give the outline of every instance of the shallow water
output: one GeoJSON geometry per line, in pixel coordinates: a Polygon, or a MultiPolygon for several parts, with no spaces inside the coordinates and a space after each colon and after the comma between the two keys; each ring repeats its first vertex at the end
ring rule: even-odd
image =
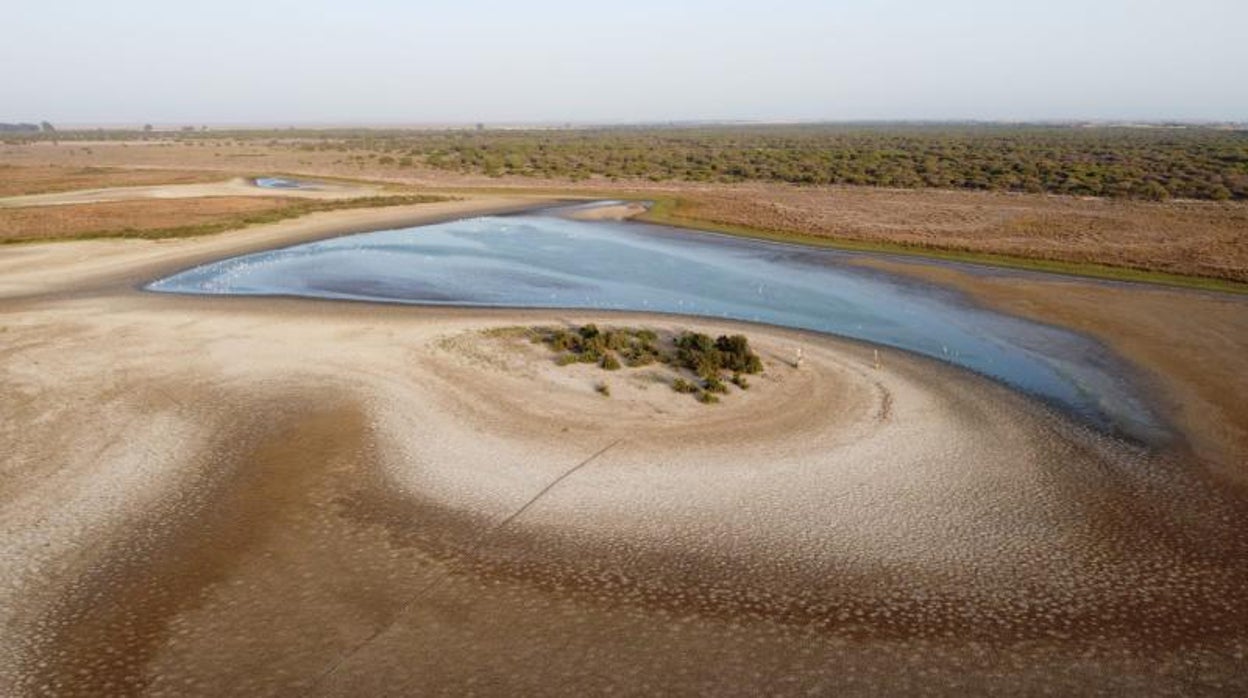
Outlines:
{"type": "Polygon", "coordinates": [[[1129,379],[1127,369],[1099,344],[1079,334],[976,307],[959,294],[939,286],[855,265],[855,253],[738,238],[629,222],[581,221],[541,214],[468,219],[433,225],[354,235],[234,258],[191,269],[151,284],[150,291],[236,295],[286,295],[426,304],[610,309],[676,313],[759,322],[824,332],[910,350],[983,373],[1071,412],[1100,429],[1152,442],[1165,432],[1129,379]]]}
{"type": "Polygon", "coordinates": [[[277,189],[298,189],[313,188],[313,187],[301,181],[277,177],[258,177],[253,180],[255,185],[260,188],[277,189]]]}

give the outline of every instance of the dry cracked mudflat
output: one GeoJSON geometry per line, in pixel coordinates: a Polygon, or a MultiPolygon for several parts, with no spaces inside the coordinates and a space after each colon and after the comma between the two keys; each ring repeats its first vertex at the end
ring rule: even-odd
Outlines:
{"type": "MultiPolygon", "coordinates": [[[[1242,694],[1248,691],[1248,509],[1243,496],[1175,453],[1154,452],[1097,435],[993,383],[925,360],[887,351],[878,370],[869,347],[789,332],[748,328],[769,367],[751,390],[706,407],[645,379],[619,377],[611,399],[539,356],[497,362],[473,332],[490,325],[553,321],[557,313],[434,311],[327,304],[262,301],[227,304],[199,299],[130,298],[53,302],[7,321],[0,353],[4,456],[0,471],[0,692],[10,695],[294,695],[700,693],[731,694],[1242,694]],[[783,362],[798,345],[807,351],[800,371],[783,362]]],[[[707,332],[734,327],[698,320],[707,332]]],[[[661,327],[673,318],[638,318],[661,327]]]]}

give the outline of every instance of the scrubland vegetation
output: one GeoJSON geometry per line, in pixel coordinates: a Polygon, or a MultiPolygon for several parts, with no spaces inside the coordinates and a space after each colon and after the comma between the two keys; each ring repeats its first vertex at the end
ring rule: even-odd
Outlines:
{"type": "MultiPolygon", "coordinates": [[[[723,377],[730,375],[730,383],[743,390],[750,388],[745,374],[760,374],[764,368],[760,357],[750,348],[748,338],[742,335],[723,336],[713,339],[708,335],[688,331],[666,338],[649,329],[619,328],[600,329],[593,323],[576,328],[531,328],[525,331],[533,342],[544,344],[558,354],[555,360],[558,365],[568,365],[576,363],[595,364],[608,371],[620,370],[623,366],[635,368],[658,363],[670,368],[678,374],[669,384],[675,392],[690,394],[703,403],[719,402],[718,396],[730,392],[723,377]]],[[[598,383],[596,389],[605,396],[611,395],[607,383],[598,383]]]]}
{"type": "Polygon", "coordinates": [[[813,185],[843,184],[907,188],[939,188],[1051,193],[1160,200],[1178,198],[1221,200],[1248,199],[1248,133],[1205,129],[1162,130],[1152,129],[965,127],[849,127],[811,126],[673,130],[619,130],[584,132],[504,132],[428,134],[408,140],[373,140],[374,147],[402,149],[431,167],[469,172],[580,179],[596,175],[610,178],[715,182],[769,181],[813,185]]]}
{"type": "Polygon", "coordinates": [[[1157,127],[966,124],[813,124],[809,125],[513,130],[456,130],[194,131],[156,134],[136,131],[98,131],[13,134],[5,142],[99,140],[137,138],[198,142],[223,139],[307,151],[333,151],[399,168],[420,166],[457,172],[577,180],[599,177],[620,180],[703,182],[780,182],[808,185],[863,185],[902,188],[970,189],[1143,199],[1248,200],[1248,130],[1193,126],[1157,127]]]}

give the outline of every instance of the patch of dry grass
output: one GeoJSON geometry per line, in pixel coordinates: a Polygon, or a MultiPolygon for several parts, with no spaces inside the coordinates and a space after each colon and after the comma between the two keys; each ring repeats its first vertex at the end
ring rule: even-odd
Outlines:
{"type": "Polygon", "coordinates": [[[274,197],[216,197],[170,200],[151,199],[56,206],[47,206],[0,209],[0,240],[6,241],[72,238],[92,233],[122,232],[129,231],[138,232],[215,223],[245,215],[277,211],[292,204],[291,200],[274,197]]]}
{"type": "Polygon", "coordinates": [[[1104,199],[941,191],[904,191],[858,188],[806,188],[773,186],[722,191],[702,190],[683,192],[667,216],[675,223],[681,219],[847,241],[1099,265],[1248,282],[1248,206],[1236,203],[1188,202],[1153,203],[1104,199]]]}
{"type": "Polygon", "coordinates": [[[0,197],[116,187],[216,182],[228,178],[229,174],[217,171],[149,169],[131,169],[91,166],[23,166],[0,163],[0,197]]]}
{"type": "Polygon", "coordinates": [[[0,209],[0,243],[7,243],[112,237],[162,238],[209,234],[246,226],[273,222],[320,211],[428,203],[447,200],[437,196],[382,196],[335,200],[311,200],[280,197],[214,197],[164,200],[156,199],[81,204],[0,209]]]}

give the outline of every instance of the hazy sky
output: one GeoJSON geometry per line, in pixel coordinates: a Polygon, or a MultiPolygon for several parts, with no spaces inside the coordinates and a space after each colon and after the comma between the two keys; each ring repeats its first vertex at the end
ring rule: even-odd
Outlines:
{"type": "Polygon", "coordinates": [[[438,4],[379,0],[210,0],[202,2],[127,0],[13,1],[0,14],[0,121],[39,120],[67,123],[227,123],[620,121],[710,119],[1193,119],[1248,120],[1248,0],[921,0],[659,1],[463,0],[438,4]]]}

